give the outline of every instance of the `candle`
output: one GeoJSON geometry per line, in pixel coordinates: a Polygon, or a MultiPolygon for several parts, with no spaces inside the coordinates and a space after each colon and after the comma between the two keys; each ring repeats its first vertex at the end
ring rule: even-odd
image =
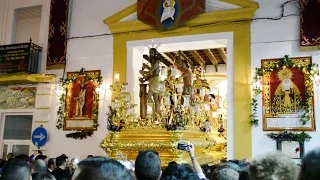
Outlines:
{"type": "Polygon", "coordinates": [[[127,92],[127,89],[128,83],[122,83],[122,87],[121,91],[123,92],[127,92]]]}
{"type": "Polygon", "coordinates": [[[206,103],[204,106],[204,110],[208,112],[210,111],[210,107],[209,104],[206,103]]]}
{"type": "Polygon", "coordinates": [[[148,103],[147,108],[147,115],[152,115],[153,109],[153,103],[148,103]]]}
{"type": "Polygon", "coordinates": [[[166,89],[165,82],[161,82],[160,85],[160,92],[165,92],[166,89]]]}
{"type": "Polygon", "coordinates": [[[177,70],[176,66],[172,66],[171,75],[171,77],[175,78],[177,74],[177,70]]]}
{"type": "Polygon", "coordinates": [[[191,115],[195,114],[195,106],[191,106],[190,109],[190,114],[193,114],[191,115]]]}
{"type": "Polygon", "coordinates": [[[195,106],[195,113],[199,113],[200,111],[200,104],[198,102],[195,106]]]}
{"type": "Polygon", "coordinates": [[[213,112],[212,114],[212,118],[217,118],[218,116],[217,112],[213,112]]]}
{"type": "Polygon", "coordinates": [[[117,109],[121,107],[121,105],[119,101],[117,100],[115,100],[114,104],[114,108],[117,109]]]}
{"type": "Polygon", "coordinates": [[[164,78],[167,76],[167,68],[164,66],[162,66],[161,69],[161,77],[164,78]]]}
{"type": "Polygon", "coordinates": [[[200,91],[200,96],[203,97],[205,96],[205,89],[203,87],[200,91]]]}
{"type": "Polygon", "coordinates": [[[175,105],[177,100],[177,95],[178,94],[174,93],[172,99],[173,97],[173,101],[175,105]]]}
{"type": "Polygon", "coordinates": [[[185,107],[189,107],[190,105],[190,95],[185,95],[183,96],[184,98],[184,105],[185,107]]]}
{"type": "Polygon", "coordinates": [[[112,100],[111,103],[111,108],[114,109],[115,107],[115,100],[112,100]]]}
{"type": "Polygon", "coordinates": [[[120,73],[119,72],[115,72],[114,75],[114,82],[119,82],[120,80],[120,73]]]}
{"type": "Polygon", "coordinates": [[[171,105],[171,102],[169,94],[168,96],[166,96],[165,100],[165,104],[167,107],[171,105]]]}
{"type": "Polygon", "coordinates": [[[183,85],[184,84],[180,83],[178,84],[177,85],[177,91],[180,95],[183,91],[183,85]]]}

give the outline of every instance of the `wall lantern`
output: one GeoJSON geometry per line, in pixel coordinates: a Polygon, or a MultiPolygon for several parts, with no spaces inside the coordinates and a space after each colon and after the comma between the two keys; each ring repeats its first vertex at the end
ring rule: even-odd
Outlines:
{"type": "Polygon", "coordinates": [[[261,90],[261,86],[262,86],[261,80],[257,80],[252,82],[252,87],[254,91],[260,91],[261,90]]]}
{"type": "Polygon", "coordinates": [[[61,84],[57,84],[55,88],[55,91],[56,95],[60,97],[63,93],[63,89],[61,84]]]}

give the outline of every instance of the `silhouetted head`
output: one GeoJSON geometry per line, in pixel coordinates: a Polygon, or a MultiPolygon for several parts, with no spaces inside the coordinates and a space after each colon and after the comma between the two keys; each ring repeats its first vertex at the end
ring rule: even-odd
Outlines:
{"type": "Polygon", "coordinates": [[[34,173],[46,173],[47,171],[47,165],[45,161],[41,159],[38,159],[32,162],[30,167],[33,174],[34,173]]]}
{"type": "Polygon", "coordinates": [[[134,180],[134,178],[128,170],[119,162],[115,160],[106,158],[104,157],[95,157],[91,158],[88,158],[80,162],[79,161],[78,167],[75,172],[72,178],[72,180],[123,180],[134,180]]]}
{"type": "Polygon", "coordinates": [[[162,174],[161,179],[162,180],[199,180],[199,178],[197,174],[193,171],[192,167],[185,165],[180,165],[176,163],[171,163],[165,168],[162,174]]]}
{"type": "Polygon", "coordinates": [[[307,180],[320,179],[320,148],[318,148],[306,154],[302,160],[301,170],[299,180],[307,180]]]}
{"type": "Polygon", "coordinates": [[[29,179],[31,175],[29,165],[26,161],[22,160],[16,160],[14,159],[6,163],[2,169],[1,180],[29,180],[29,179]]]}
{"type": "Polygon", "coordinates": [[[268,152],[270,153],[266,153],[259,155],[252,159],[252,161],[249,166],[249,175],[251,180],[260,180],[281,179],[288,179],[292,180],[297,179],[299,171],[299,167],[296,164],[291,158],[280,152],[268,152]]]}
{"type": "Polygon", "coordinates": [[[153,180],[158,180],[161,175],[161,162],[159,157],[158,152],[152,151],[140,151],[136,159],[135,164],[135,174],[137,179],[140,180],[146,180],[144,179],[153,180]]]}

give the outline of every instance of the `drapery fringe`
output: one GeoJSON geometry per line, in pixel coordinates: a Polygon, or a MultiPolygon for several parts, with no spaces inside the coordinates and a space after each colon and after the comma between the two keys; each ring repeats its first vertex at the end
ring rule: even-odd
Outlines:
{"type": "Polygon", "coordinates": [[[52,70],[59,69],[63,69],[67,66],[64,64],[58,64],[56,65],[46,66],[46,70],[52,70]]]}
{"type": "Polygon", "coordinates": [[[300,51],[306,52],[307,51],[319,51],[320,49],[320,45],[316,46],[300,46],[300,51]]]}

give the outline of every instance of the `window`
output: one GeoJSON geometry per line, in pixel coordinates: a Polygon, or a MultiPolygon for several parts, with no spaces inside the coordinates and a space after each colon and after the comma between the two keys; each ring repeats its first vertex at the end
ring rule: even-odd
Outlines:
{"type": "Polygon", "coordinates": [[[16,20],[15,27],[15,32],[14,43],[24,43],[29,42],[30,38],[31,38],[33,43],[38,44],[39,44],[39,40],[40,28],[41,20],[42,8],[41,6],[37,6],[35,7],[17,9],[15,13],[16,20]]]}
{"type": "Polygon", "coordinates": [[[29,155],[30,149],[33,118],[33,116],[31,115],[4,115],[0,122],[0,127],[3,127],[1,131],[0,131],[3,135],[3,140],[1,146],[2,158],[6,158],[6,155],[11,152],[16,156],[16,155],[23,154],[29,155]]]}
{"type": "Polygon", "coordinates": [[[32,123],[32,115],[7,115],[5,119],[4,134],[3,140],[9,139],[16,140],[30,140],[31,135],[32,123]]]}

